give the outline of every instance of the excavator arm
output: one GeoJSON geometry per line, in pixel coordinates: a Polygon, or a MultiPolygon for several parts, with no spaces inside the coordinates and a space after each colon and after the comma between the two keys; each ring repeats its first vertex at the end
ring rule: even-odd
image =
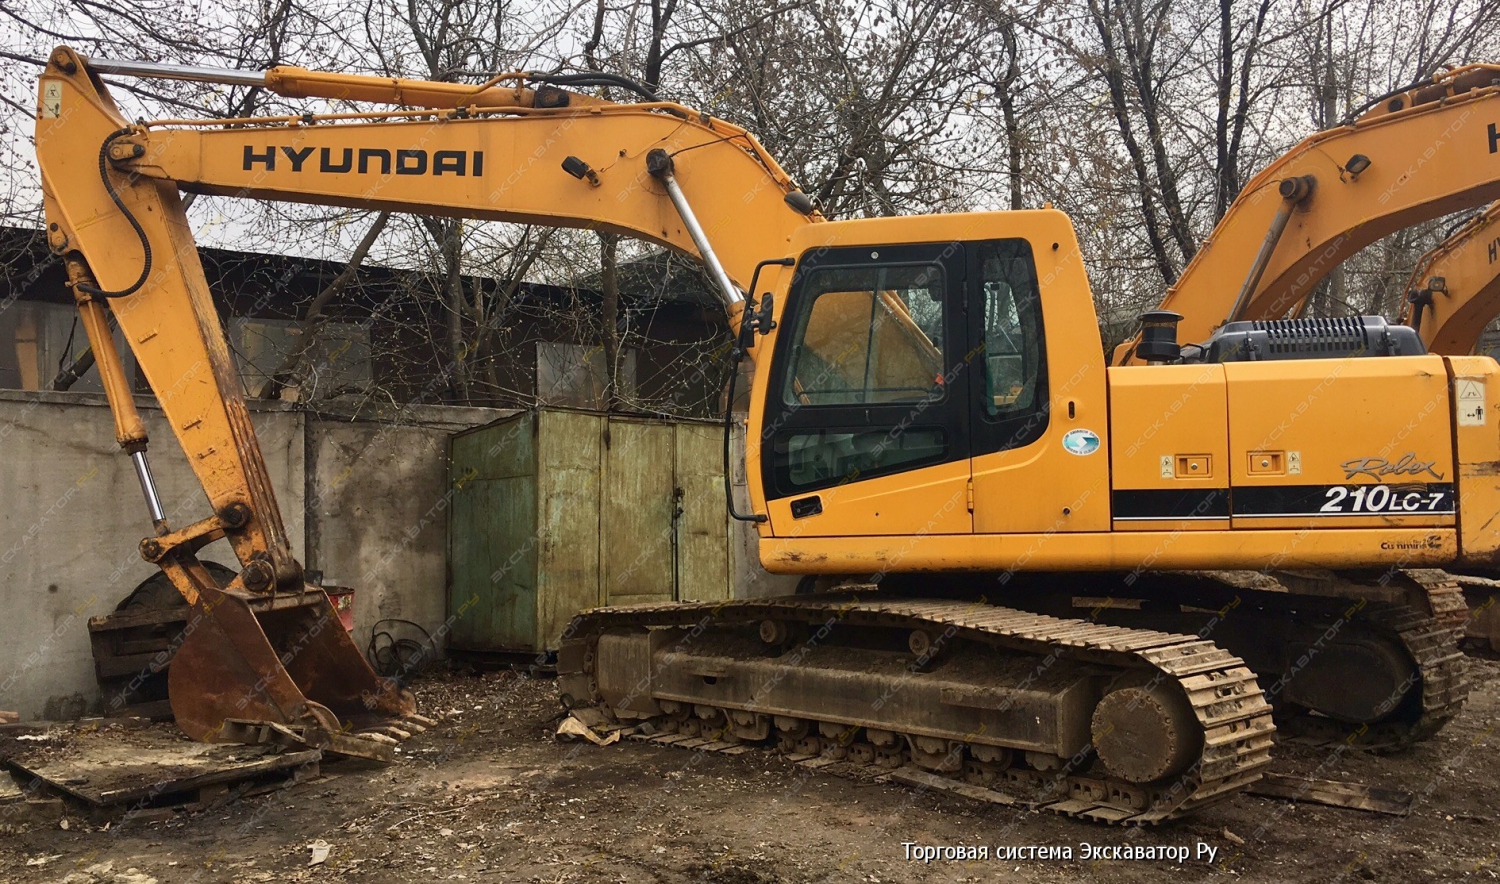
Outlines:
{"type": "Polygon", "coordinates": [[[1484,329],[1500,312],[1500,245],[1494,225],[1500,214],[1500,201],[1456,228],[1439,244],[1419,259],[1408,282],[1400,321],[1415,328],[1430,352],[1448,355],[1466,355],[1474,350],[1484,329]]]}
{"type": "Polygon", "coordinates": [[[734,319],[760,258],[785,254],[791,231],[821,218],[784,172],[744,130],[668,101],[617,105],[510,75],[479,86],[317,73],[294,67],[251,73],[90,61],[59,47],[40,80],[36,135],[50,248],[63,259],[115,418],[117,440],[135,463],[156,533],[141,543],[142,556],[159,565],[195,611],[169,675],[173,710],[184,730],[197,739],[233,738],[268,723],[295,729],[307,743],[379,758],[414,726],[412,697],[377,678],[337,622],[323,592],[304,585],[246,407],[239,381],[178,191],[596,229],[635,236],[705,260],[734,319]],[[254,84],[291,96],[379,102],[402,107],[370,112],[204,121],[128,122],[111,100],[100,72],[254,84]],[[169,526],[156,494],[146,453],[149,441],[107,323],[112,313],[208,498],[213,514],[189,526],[169,526]],[[227,537],[244,570],[227,586],[220,586],[195,558],[198,548],[227,537]]]}
{"type": "MultiPolygon", "coordinates": [[[[1160,309],[1180,313],[1179,340],[1198,344],[1226,321],[1279,319],[1297,312],[1319,281],[1354,253],[1394,231],[1430,219],[1484,205],[1500,197],[1500,65],[1472,65],[1439,74],[1430,85],[1388,96],[1350,124],[1311,135],[1252,178],[1161,301],[1160,309]]],[[[1136,339],[1117,347],[1113,361],[1118,364],[1144,361],[1135,353],[1136,339]]]]}

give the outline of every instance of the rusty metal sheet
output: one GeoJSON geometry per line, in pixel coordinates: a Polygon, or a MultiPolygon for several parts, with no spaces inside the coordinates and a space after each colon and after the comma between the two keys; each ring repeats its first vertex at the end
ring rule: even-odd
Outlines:
{"type": "Polygon", "coordinates": [[[1404,815],[1410,812],[1414,798],[1411,792],[1374,787],[1362,784],[1274,774],[1265,774],[1260,781],[1245,789],[1250,794],[1395,815],[1404,815]]]}
{"type": "Polygon", "coordinates": [[[28,751],[11,758],[5,763],[23,779],[41,779],[45,786],[96,807],[142,804],[212,786],[247,781],[274,774],[287,775],[299,767],[317,764],[322,755],[318,749],[282,753],[271,747],[193,743],[155,731],[142,731],[123,736],[119,732],[103,731],[90,734],[71,734],[58,740],[66,743],[66,754],[60,754],[50,747],[28,751]]]}

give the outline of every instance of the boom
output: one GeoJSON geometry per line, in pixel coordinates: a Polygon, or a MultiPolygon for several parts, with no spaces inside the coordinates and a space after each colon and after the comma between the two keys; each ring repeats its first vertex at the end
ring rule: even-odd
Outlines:
{"type": "MultiPolygon", "coordinates": [[[[264,75],[267,87],[294,84],[288,94],[349,94],[365,100],[416,101],[441,109],[211,121],[169,120],[133,125],[121,117],[82,61],[63,48],[44,79],[37,141],[52,247],[69,256],[70,274],[105,294],[217,512],[239,501],[249,509],[246,524],[226,529],[242,562],[268,556],[280,581],[298,579],[259,452],[255,449],[238,383],[176,191],[599,229],[638,237],[696,256],[692,234],[646,166],[647,153],[658,148],[677,156],[684,188],[732,281],[746,287],[758,257],[785,249],[790,233],[810,220],[783,201],[795,189],[784,173],[745,130],[665,101],[621,106],[551,90],[556,107],[536,107],[531,89],[504,89],[511,101],[481,100],[490,90],[423,92],[457,84],[420,84],[281,69],[264,75]],[[578,179],[560,170],[564,158],[582,160],[587,170],[578,179]],[[116,167],[148,180],[127,188],[115,183],[116,167]]],[[[123,447],[145,445],[123,380],[108,385],[121,420],[116,430],[123,447]]],[[[101,351],[108,347],[101,314],[90,325],[91,339],[101,351]]]]}
{"type": "Polygon", "coordinates": [[[1500,248],[1494,228],[1495,219],[1500,216],[1500,201],[1456,229],[1438,245],[1420,258],[1408,282],[1400,321],[1416,328],[1430,352],[1462,356],[1473,351],[1486,327],[1500,312],[1500,248]]]}

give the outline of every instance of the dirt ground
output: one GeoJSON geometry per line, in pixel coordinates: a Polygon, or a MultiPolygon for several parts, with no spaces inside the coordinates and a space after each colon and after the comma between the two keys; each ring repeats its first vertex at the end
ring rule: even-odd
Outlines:
{"type": "Polygon", "coordinates": [[[767,752],[731,757],[631,743],[603,747],[553,741],[557,711],[553,683],[508,674],[434,676],[415,685],[424,713],[444,717],[439,727],[404,744],[400,762],[382,769],[324,763],[325,778],[177,819],[112,825],[37,823],[0,837],[0,881],[87,884],[171,884],[178,882],[382,881],[627,882],[762,884],[790,882],[1136,881],[1226,879],[1277,882],[1488,880],[1500,877],[1500,802],[1494,797],[1500,777],[1500,662],[1475,660],[1472,675],[1476,688],[1462,716],[1431,741],[1396,758],[1280,745],[1273,771],[1410,790],[1418,796],[1412,813],[1399,817],[1242,795],[1188,820],[1148,829],[1120,829],[805,770],[767,752]],[[1186,846],[1191,856],[1185,862],[1081,858],[1083,845],[1186,846]],[[921,862],[907,859],[905,845],[990,847],[989,860],[921,862]],[[1072,847],[1074,860],[995,860],[995,847],[1072,847]],[[331,847],[326,861],[312,867],[310,844],[321,840],[331,847]]]}

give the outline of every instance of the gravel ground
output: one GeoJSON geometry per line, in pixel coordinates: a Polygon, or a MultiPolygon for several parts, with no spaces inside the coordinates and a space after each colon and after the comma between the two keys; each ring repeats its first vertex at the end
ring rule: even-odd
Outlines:
{"type": "Polygon", "coordinates": [[[601,747],[553,740],[558,712],[552,683],[509,674],[433,676],[415,685],[423,713],[443,716],[439,727],[404,744],[400,762],[383,768],[325,762],[323,779],[170,820],[110,825],[34,823],[0,837],[0,880],[78,884],[171,884],[177,882],[360,881],[634,882],[748,884],[815,881],[891,882],[1240,880],[1278,882],[1489,880],[1500,876],[1500,810],[1496,798],[1500,662],[1475,660],[1472,679],[1477,686],[1463,715],[1434,739],[1404,754],[1388,757],[1279,745],[1273,770],[1414,791],[1418,800],[1409,816],[1395,817],[1242,795],[1193,818],[1157,828],[1126,830],[803,770],[768,752],[729,757],[630,743],[601,747]],[[1185,846],[1192,855],[1187,861],[1082,859],[1083,844],[1141,848],[1185,846]],[[907,845],[990,847],[987,860],[920,862],[906,859],[907,845]],[[994,848],[1072,848],[1074,859],[996,860],[994,848]],[[327,860],[310,866],[314,842],[328,845],[327,860]]]}

